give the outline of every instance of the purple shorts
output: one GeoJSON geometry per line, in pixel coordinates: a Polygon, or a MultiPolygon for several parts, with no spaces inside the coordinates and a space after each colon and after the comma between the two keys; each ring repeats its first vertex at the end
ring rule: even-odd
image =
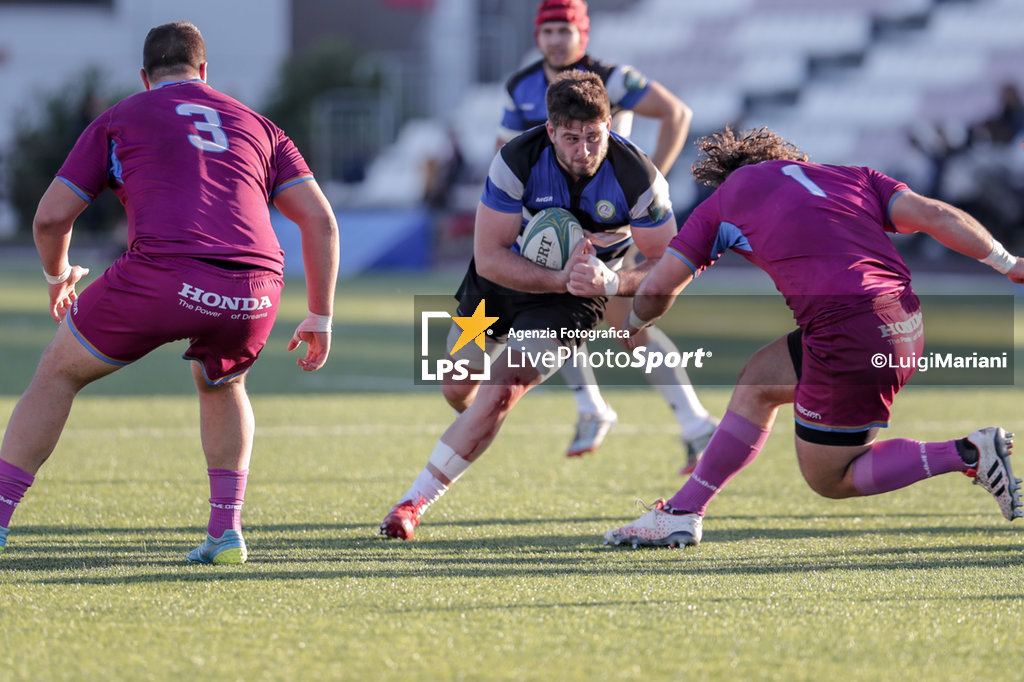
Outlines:
{"type": "Polygon", "coordinates": [[[835,445],[857,445],[866,443],[870,428],[889,426],[890,409],[895,396],[913,374],[924,347],[924,331],[920,305],[916,296],[908,289],[897,299],[810,332],[795,331],[789,338],[790,351],[798,376],[794,402],[794,413],[797,435],[807,441],[835,445]]]}
{"type": "Polygon", "coordinates": [[[128,252],[120,258],[99,278],[82,291],[66,319],[76,337],[97,357],[112,364],[123,365],[137,360],[161,345],[181,339],[189,339],[190,345],[182,357],[200,362],[207,382],[217,384],[246,371],[255,361],[266,342],[276,318],[283,282],[279,275],[265,270],[232,270],[191,258],[153,258],[128,252]]]}

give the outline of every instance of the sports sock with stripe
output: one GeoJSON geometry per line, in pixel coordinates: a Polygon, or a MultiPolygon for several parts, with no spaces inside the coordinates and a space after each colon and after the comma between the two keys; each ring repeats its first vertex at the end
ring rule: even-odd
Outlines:
{"type": "Polygon", "coordinates": [[[209,500],[210,504],[210,515],[207,529],[210,536],[214,538],[220,538],[227,529],[241,530],[241,515],[247,481],[248,469],[238,471],[222,469],[208,469],[211,495],[209,500]]]}
{"type": "Polygon", "coordinates": [[[909,439],[892,439],[874,443],[868,450],[852,461],[851,468],[854,486],[861,495],[874,495],[902,488],[924,479],[940,474],[958,471],[964,472],[969,468],[959,453],[955,441],[933,442],[922,442],[909,439]]]}
{"type": "Polygon", "coordinates": [[[769,436],[770,432],[736,413],[727,410],[694,471],[683,487],[667,502],[672,508],[703,515],[708,504],[721,489],[727,483],[755,459],[769,436]]]}
{"type": "Polygon", "coordinates": [[[10,528],[10,518],[26,491],[34,483],[34,476],[18,467],[0,459],[0,527],[10,528]]]}

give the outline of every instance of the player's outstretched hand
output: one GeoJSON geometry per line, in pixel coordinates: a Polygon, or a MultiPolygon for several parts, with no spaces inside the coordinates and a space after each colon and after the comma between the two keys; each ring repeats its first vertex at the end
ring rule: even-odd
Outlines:
{"type": "Polygon", "coordinates": [[[297,330],[286,348],[290,351],[297,349],[302,342],[306,342],[308,346],[305,356],[298,359],[296,364],[305,371],[310,372],[318,370],[325,364],[330,351],[331,339],[331,332],[301,332],[297,330]]]}
{"type": "Polygon", "coordinates": [[[1019,284],[1024,284],[1024,257],[1019,257],[1013,267],[1006,273],[1008,278],[1012,281],[1019,284]]]}
{"type": "Polygon", "coordinates": [[[61,322],[77,298],[76,284],[91,271],[83,266],[73,265],[67,279],[60,283],[48,285],[50,301],[50,315],[57,322],[61,322]]]}
{"type": "Polygon", "coordinates": [[[330,316],[311,314],[299,324],[288,344],[287,350],[292,351],[298,348],[302,342],[308,343],[308,347],[305,356],[298,359],[296,364],[305,371],[310,372],[320,369],[326,362],[330,351],[331,343],[330,316]]]}

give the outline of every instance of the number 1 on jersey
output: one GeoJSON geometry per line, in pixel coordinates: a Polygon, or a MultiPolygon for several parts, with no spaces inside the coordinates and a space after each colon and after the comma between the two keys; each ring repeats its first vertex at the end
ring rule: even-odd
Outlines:
{"type": "Polygon", "coordinates": [[[784,174],[794,179],[798,182],[813,195],[820,197],[826,197],[826,194],[818,185],[808,178],[801,166],[794,164],[788,164],[781,169],[784,174]]]}
{"type": "Polygon", "coordinates": [[[192,103],[181,103],[174,110],[179,115],[189,117],[200,114],[206,120],[193,122],[197,131],[207,133],[211,136],[212,140],[207,139],[197,134],[190,134],[188,138],[189,142],[202,151],[217,152],[226,151],[229,147],[229,141],[221,126],[221,120],[218,112],[210,107],[192,103]]]}

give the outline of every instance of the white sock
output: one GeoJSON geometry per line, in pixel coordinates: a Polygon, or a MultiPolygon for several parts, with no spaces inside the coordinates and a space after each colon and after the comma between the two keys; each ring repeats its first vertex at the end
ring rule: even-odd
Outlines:
{"type": "MultiPolygon", "coordinates": [[[[646,379],[660,394],[672,410],[679,426],[684,435],[697,431],[708,422],[710,415],[700,402],[684,369],[660,366],[645,374],[646,379]]],[[[649,335],[648,350],[664,353],[680,352],[673,341],[661,330],[656,327],[646,329],[649,335]]]]}
{"type": "MultiPolygon", "coordinates": [[[[560,371],[566,384],[572,392],[579,413],[596,414],[606,412],[609,406],[601,394],[593,369],[588,365],[580,366],[570,360],[563,365],[560,371]]],[[[587,353],[586,343],[580,343],[578,352],[587,353]]]]}
{"type": "Polygon", "coordinates": [[[421,513],[444,494],[447,490],[465,471],[471,463],[459,455],[449,446],[439,440],[432,451],[427,465],[419,474],[406,494],[399,499],[416,501],[422,498],[425,503],[420,509],[421,513]],[[438,472],[443,479],[439,478],[434,472],[438,472]]]}

